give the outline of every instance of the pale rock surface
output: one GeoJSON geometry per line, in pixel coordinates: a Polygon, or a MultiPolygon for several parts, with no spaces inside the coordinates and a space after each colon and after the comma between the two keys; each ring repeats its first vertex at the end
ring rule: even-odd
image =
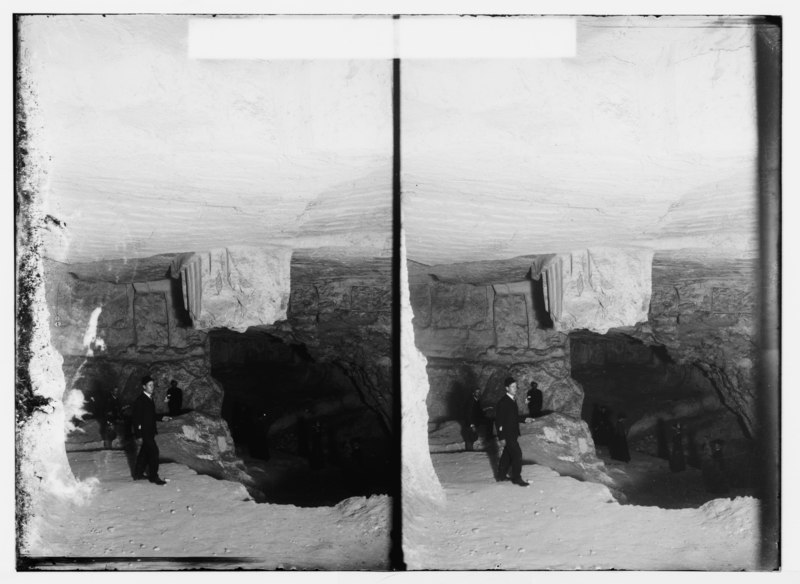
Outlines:
{"type": "MultiPolygon", "coordinates": [[[[444,501],[444,493],[432,465],[427,446],[427,430],[428,414],[425,401],[428,391],[428,380],[425,368],[426,360],[415,344],[412,323],[413,314],[409,297],[407,264],[405,260],[405,248],[404,237],[401,233],[400,283],[401,329],[401,384],[402,388],[401,405],[401,435],[402,463],[401,470],[404,523],[416,513],[418,506],[441,505],[444,501]]],[[[403,537],[406,541],[406,533],[404,529],[403,537]]]]}
{"type": "Polygon", "coordinates": [[[597,457],[594,443],[587,424],[580,419],[554,413],[535,419],[528,419],[521,426],[520,444],[524,457],[538,465],[549,467],[563,476],[569,476],[581,480],[607,485],[622,503],[625,497],[614,489],[616,484],[606,471],[604,463],[597,457]]]}
{"type": "Polygon", "coordinates": [[[654,250],[694,248],[732,257],[757,250],[757,130],[753,24],[736,21],[721,27],[716,17],[627,17],[577,18],[577,56],[571,59],[442,61],[416,60],[403,66],[403,159],[404,209],[410,259],[428,264],[505,259],[526,254],[564,253],[587,246],[638,247],[654,250]]]}
{"type": "Polygon", "coordinates": [[[254,479],[249,475],[243,462],[236,455],[233,441],[225,420],[210,417],[198,412],[190,412],[166,421],[159,422],[157,440],[162,458],[185,465],[199,473],[222,479],[239,482],[246,486],[251,493],[258,496],[254,479]]]}
{"type": "MultiPolygon", "coordinates": [[[[66,388],[61,357],[52,344],[49,324],[50,314],[46,300],[41,238],[45,215],[41,202],[34,194],[41,191],[47,183],[48,178],[42,167],[42,155],[34,148],[30,148],[28,162],[18,176],[18,199],[20,211],[16,241],[20,251],[17,261],[17,315],[23,317],[17,321],[18,359],[27,365],[28,378],[18,375],[15,389],[17,484],[22,487],[17,493],[17,546],[21,553],[29,552],[47,540],[47,532],[53,525],[51,507],[84,500],[92,494],[93,482],[79,482],[71,472],[64,447],[64,440],[72,415],[82,415],[81,400],[62,400],[66,388]]],[[[29,85],[23,81],[21,91],[27,93],[21,104],[20,120],[28,133],[42,132],[43,121],[29,85]]],[[[21,149],[32,146],[23,139],[18,145],[21,149]]],[[[95,331],[87,330],[83,336],[92,336],[95,331]]]]}
{"type": "Polygon", "coordinates": [[[586,329],[602,334],[615,327],[631,326],[647,320],[651,294],[651,276],[653,252],[649,250],[639,250],[593,247],[585,250],[575,251],[568,254],[559,254],[547,263],[561,262],[563,268],[558,272],[562,275],[563,307],[561,314],[553,319],[555,329],[566,332],[577,329],[586,329]]]}
{"type": "Polygon", "coordinates": [[[44,314],[39,315],[39,323],[35,325],[34,339],[31,344],[32,356],[30,364],[30,373],[35,394],[48,400],[47,405],[36,409],[24,424],[17,425],[18,483],[25,488],[18,494],[25,506],[17,510],[23,514],[18,543],[22,554],[30,551],[47,539],[45,533],[52,524],[51,510],[53,505],[63,505],[83,501],[92,494],[93,483],[77,481],[71,472],[64,446],[65,434],[72,412],[67,412],[62,397],[65,385],[60,365],[60,357],[50,344],[46,329],[42,324],[47,322],[46,306],[42,298],[40,305],[44,314]]]}
{"type": "Polygon", "coordinates": [[[100,15],[24,16],[20,24],[21,58],[42,111],[45,131],[34,134],[51,178],[50,188],[40,191],[48,212],[66,225],[46,234],[47,256],[67,263],[151,256],[158,253],[202,251],[235,245],[262,246],[268,245],[315,249],[325,246],[354,249],[364,257],[386,248],[391,235],[391,65],[390,61],[270,60],[220,60],[191,58],[187,52],[189,21],[198,15],[100,15]]]}
{"type": "Polygon", "coordinates": [[[63,357],[63,368],[67,390],[77,389],[83,392],[88,401],[95,391],[118,389],[121,406],[132,402],[141,392],[141,377],[151,375],[156,383],[154,395],[157,407],[161,408],[171,380],[175,379],[184,391],[184,408],[218,413],[222,399],[222,388],[211,375],[211,366],[206,349],[207,333],[194,329],[182,320],[183,309],[172,290],[181,288],[177,282],[164,276],[166,267],[159,280],[130,283],[96,280],[97,272],[90,272],[84,267],[80,270],[88,279],[73,273],[70,266],[46,260],[44,268],[50,337],[54,347],[63,357]],[[94,342],[85,347],[84,338],[95,313],[94,342]]]}
{"type": "Polygon", "coordinates": [[[200,293],[199,308],[189,304],[194,327],[199,329],[224,328],[242,332],[251,326],[268,325],[280,320],[285,320],[290,290],[290,272],[291,248],[261,248],[242,246],[230,246],[196,254],[184,263],[199,262],[200,293]]]}
{"type": "Polygon", "coordinates": [[[476,262],[450,266],[413,266],[415,275],[410,297],[413,312],[415,343],[426,357],[429,386],[427,401],[429,417],[436,422],[449,419],[465,420],[470,396],[475,389],[481,390],[483,407],[492,407],[503,394],[503,381],[509,374],[518,381],[518,405],[521,411],[526,411],[525,397],[531,381],[535,381],[544,394],[544,408],[579,418],[583,400],[583,389],[570,375],[570,346],[567,333],[543,326],[534,306],[534,282],[529,280],[506,285],[468,284],[457,279],[469,281],[476,275],[479,282],[505,276],[519,278],[536,265],[537,257],[528,257],[525,261],[507,262],[508,268],[500,272],[488,272],[493,262],[476,262]]]}

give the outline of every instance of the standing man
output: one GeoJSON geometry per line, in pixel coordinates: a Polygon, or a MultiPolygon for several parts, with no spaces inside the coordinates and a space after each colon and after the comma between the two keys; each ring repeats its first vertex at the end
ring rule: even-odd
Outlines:
{"type": "Polygon", "coordinates": [[[542,416],[543,412],[543,392],[539,389],[536,381],[530,381],[530,388],[527,393],[527,402],[530,418],[538,418],[542,416]]]}
{"type": "Polygon", "coordinates": [[[477,388],[473,391],[468,412],[468,423],[469,427],[468,436],[466,442],[466,451],[472,451],[475,442],[483,430],[484,447],[488,440],[492,440],[492,423],[486,414],[481,403],[481,390],[477,388]]]}
{"type": "Polygon", "coordinates": [[[519,414],[516,401],[517,385],[513,377],[507,377],[504,382],[506,394],[497,402],[495,420],[498,438],[504,447],[499,463],[497,481],[509,480],[507,474],[510,466],[511,472],[510,482],[525,487],[530,484],[521,477],[522,453],[517,439],[520,435],[519,426],[519,414]]]}
{"type": "Polygon", "coordinates": [[[173,379],[166,395],[166,401],[168,405],[169,415],[172,416],[177,416],[181,414],[182,407],[183,391],[177,386],[177,381],[173,379]]]}
{"type": "Polygon", "coordinates": [[[132,421],[134,437],[141,439],[141,444],[134,468],[134,480],[141,480],[145,478],[144,471],[147,467],[147,477],[150,482],[159,485],[163,485],[167,483],[158,476],[159,456],[159,450],[155,440],[157,432],[156,423],[156,408],[153,400],[154,382],[150,376],[144,376],[141,381],[142,387],[142,392],[135,400],[132,407],[132,421]]]}
{"type": "Polygon", "coordinates": [[[680,472],[686,469],[684,451],[683,445],[682,430],[680,422],[675,422],[672,427],[673,434],[672,439],[672,450],[669,462],[669,467],[672,472],[680,472]]]}
{"type": "Polygon", "coordinates": [[[120,419],[120,412],[118,396],[118,387],[114,386],[113,390],[107,395],[107,401],[105,402],[103,416],[97,418],[101,426],[100,430],[104,445],[104,449],[112,449],[113,440],[117,437],[117,431],[116,427],[120,419]]]}

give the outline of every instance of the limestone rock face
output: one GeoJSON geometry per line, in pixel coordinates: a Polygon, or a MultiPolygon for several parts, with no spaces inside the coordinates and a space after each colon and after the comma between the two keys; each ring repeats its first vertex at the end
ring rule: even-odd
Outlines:
{"type": "Polygon", "coordinates": [[[184,257],[172,275],[181,277],[185,304],[191,315],[194,327],[198,329],[225,328],[241,332],[251,326],[268,325],[280,320],[285,320],[289,299],[291,250],[287,248],[261,248],[242,246],[230,246],[184,257]]]}
{"type": "Polygon", "coordinates": [[[211,369],[206,348],[207,334],[190,327],[180,301],[179,283],[169,278],[149,282],[116,284],[103,281],[85,281],[72,276],[68,266],[49,261],[45,265],[47,304],[52,313],[49,322],[53,346],[63,357],[63,369],[67,384],[66,390],[79,389],[89,398],[95,391],[110,391],[117,386],[122,405],[132,402],[141,391],[141,376],[151,375],[156,383],[154,398],[158,407],[162,408],[169,382],[174,378],[184,391],[184,408],[218,414],[222,398],[222,389],[211,376],[211,369]]]}
{"type": "Polygon", "coordinates": [[[573,417],[580,417],[583,400],[583,392],[580,384],[570,377],[568,357],[564,358],[562,354],[539,355],[532,353],[527,357],[527,362],[518,362],[508,357],[494,361],[472,361],[432,359],[428,362],[427,369],[430,386],[427,402],[430,419],[437,422],[450,419],[465,420],[468,414],[472,392],[477,388],[482,391],[481,402],[483,408],[493,408],[498,400],[504,395],[504,378],[510,375],[515,378],[518,384],[517,403],[520,411],[527,411],[526,394],[531,381],[535,381],[543,392],[543,407],[547,410],[557,411],[573,417]]]}
{"type": "Polygon", "coordinates": [[[430,264],[503,259],[523,254],[562,252],[593,246],[641,246],[657,250],[695,247],[737,254],[757,246],[756,204],[758,131],[756,120],[755,38],[751,27],[707,27],[714,19],[655,19],[628,16],[578,19],[578,55],[570,60],[518,60],[473,62],[463,67],[433,60],[409,62],[403,72],[403,92],[406,97],[403,155],[404,211],[411,259],[430,264]],[[676,87],[695,88],[675,98],[671,93],[676,87]],[[493,80],[476,85],[474,79],[493,80]]]}
{"type": "Polygon", "coordinates": [[[206,335],[188,326],[180,300],[180,284],[168,278],[151,282],[135,283],[116,283],[99,280],[83,280],[73,274],[70,266],[46,260],[45,269],[47,304],[51,311],[50,328],[54,346],[62,355],[85,355],[90,348],[93,356],[106,355],[118,356],[133,351],[151,350],[156,347],[174,350],[197,348],[203,344],[206,335]],[[92,313],[100,308],[91,336],[91,343],[87,343],[87,335],[92,327],[92,313]]]}
{"type": "MultiPolygon", "coordinates": [[[[531,382],[535,381],[544,394],[544,408],[579,417],[582,405],[583,393],[580,385],[570,377],[568,336],[549,325],[542,312],[533,282],[524,280],[505,284],[473,284],[455,281],[448,268],[440,279],[438,267],[417,267],[410,288],[410,299],[414,314],[413,326],[416,344],[427,359],[427,369],[430,387],[427,402],[430,419],[437,422],[449,419],[465,420],[471,394],[476,388],[482,392],[481,404],[488,409],[504,394],[503,380],[511,374],[518,382],[518,406],[525,411],[525,398],[531,382]],[[426,270],[435,276],[425,278],[426,270]]],[[[464,266],[468,270],[475,270],[481,280],[485,280],[488,268],[476,265],[464,266]]],[[[460,277],[469,280],[469,273],[461,272],[460,277]]],[[[535,257],[526,262],[529,271],[535,257]]],[[[518,278],[525,274],[523,270],[516,273],[518,278]]]]}
{"type": "Polygon", "coordinates": [[[652,252],[598,248],[571,253],[517,258],[518,262],[506,261],[493,271],[481,261],[454,266],[414,266],[410,297],[415,316],[414,323],[417,344],[429,360],[430,392],[428,406],[432,420],[463,419],[465,404],[474,389],[484,392],[483,402],[490,407],[503,393],[502,380],[509,374],[518,380],[520,408],[525,408],[525,395],[533,380],[544,393],[544,408],[580,418],[583,396],[582,388],[570,376],[568,332],[576,328],[605,332],[614,326],[631,326],[646,320],[651,291],[650,276],[652,252]],[[491,276],[512,278],[516,281],[485,283],[491,276]]]}
{"type": "Polygon", "coordinates": [[[337,262],[316,260],[300,255],[292,261],[292,288],[286,322],[263,329],[292,343],[302,343],[314,361],[337,364],[355,385],[364,404],[376,414],[387,433],[391,431],[393,415],[392,352],[391,337],[392,325],[391,262],[389,258],[370,258],[337,262]]]}
{"type": "Polygon", "coordinates": [[[209,475],[219,479],[236,481],[245,485],[252,493],[255,489],[255,481],[246,471],[244,463],[236,456],[232,437],[225,422],[219,419],[210,417],[198,412],[190,412],[167,421],[159,422],[157,440],[161,459],[174,461],[186,465],[199,473],[209,475]]]}
{"type": "MultiPolygon", "coordinates": [[[[405,259],[405,240],[403,235],[401,241],[401,266],[400,270],[401,310],[401,402],[402,492],[404,523],[411,528],[415,514],[414,509],[420,506],[441,504],[444,500],[444,492],[434,470],[428,451],[428,410],[426,406],[426,398],[429,392],[429,380],[425,369],[426,359],[415,343],[414,329],[411,322],[414,315],[410,299],[407,266],[405,259]]],[[[404,533],[404,537],[407,542],[411,536],[408,528],[404,533]]]]}
{"type": "Polygon", "coordinates": [[[551,266],[558,265],[558,270],[553,270],[562,280],[553,286],[553,294],[546,293],[545,297],[561,293],[562,298],[549,307],[555,330],[566,331],[577,329],[588,329],[602,334],[615,327],[631,326],[647,320],[651,291],[651,269],[653,252],[649,251],[602,248],[593,248],[559,255],[548,261],[543,270],[547,274],[551,266]]]}
{"type": "Polygon", "coordinates": [[[543,417],[527,421],[521,428],[520,442],[524,459],[531,460],[537,464],[547,466],[563,475],[608,485],[613,487],[615,483],[606,473],[604,464],[596,457],[594,444],[588,426],[584,421],[555,413],[543,417]]]}
{"type": "Polygon", "coordinates": [[[653,269],[653,294],[648,323],[636,327],[631,334],[650,344],[662,344],[678,362],[694,364],[712,381],[724,404],[736,413],[751,434],[756,430],[756,393],[755,364],[758,358],[756,320],[758,316],[756,304],[757,266],[755,260],[710,259],[700,260],[681,254],[659,254],[655,257],[653,269]]]}
{"type": "Polygon", "coordinates": [[[219,383],[212,377],[208,359],[204,356],[176,361],[161,361],[150,364],[149,373],[155,381],[157,389],[154,395],[162,409],[166,410],[166,393],[173,379],[177,381],[179,386],[183,391],[183,409],[195,410],[208,413],[218,414],[220,410],[223,396],[223,390],[219,383]]]}

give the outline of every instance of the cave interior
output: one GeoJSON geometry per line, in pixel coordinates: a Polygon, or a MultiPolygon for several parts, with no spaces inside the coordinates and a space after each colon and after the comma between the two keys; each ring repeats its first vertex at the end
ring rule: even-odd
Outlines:
{"type": "Polygon", "coordinates": [[[626,493],[629,503],[657,505],[663,507],[696,507],[718,496],[754,494],[757,483],[754,441],[737,415],[725,405],[718,389],[696,364],[676,363],[665,346],[653,346],[613,330],[603,335],[583,330],[569,333],[571,375],[583,387],[584,395],[581,417],[590,427],[598,456],[607,464],[625,470],[628,460],[621,460],[610,443],[596,427],[598,419],[605,417],[611,429],[622,423],[629,448],[650,464],[641,466],[647,472],[631,472],[626,493]]]}
{"type": "MultiPolygon", "coordinates": [[[[131,464],[135,451],[126,409],[141,392],[140,381],[145,374],[155,379],[154,399],[159,416],[169,415],[166,394],[173,379],[184,393],[180,415],[163,418],[159,428],[160,461],[184,463],[203,475],[243,482],[256,501],[301,506],[331,506],[349,497],[391,493],[396,484],[391,423],[391,376],[388,259],[332,261],[296,254],[288,267],[292,283],[284,293],[285,312],[275,323],[242,327],[240,322],[200,330],[187,305],[185,274],[172,278],[174,253],[136,260],[103,261],[69,265],[48,260],[46,270],[52,342],[61,355],[67,384],[64,402],[75,403],[73,390],[78,390],[83,409],[74,420],[78,427],[67,437],[67,451],[112,448],[127,450],[131,464]],[[117,413],[103,415],[112,393],[116,396],[117,413]],[[105,431],[106,419],[111,419],[113,431],[105,431]]],[[[261,310],[256,290],[270,288],[251,273],[251,286],[232,312],[250,319],[261,310]]],[[[249,249],[234,257],[228,252],[226,261],[237,262],[239,271],[249,267],[249,249]]],[[[221,324],[229,303],[207,318],[221,324]]]]}
{"type": "MultiPolygon", "coordinates": [[[[748,415],[753,410],[736,403],[738,394],[752,391],[751,363],[754,331],[746,291],[753,286],[752,271],[746,262],[692,263],[693,271],[686,273],[684,259],[658,253],[642,273],[641,297],[630,296],[631,278],[628,266],[616,274],[604,264],[603,296],[596,302],[586,300],[593,292],[579,266],[581,253],[564,258],[560,290],[545,280],[556,256],[522,256],[506,260],[433,265],[409,262],[409,281],[417,347],[427,359],[429,439],[432,453],[469,447],[465,439],[470,396],[477,388],[484,411],[491,418],[495,402],[503,395],[502,380],[509,374],[518,381],[517,404],[523,421],[527,415],[526,393],[532,381],[543,391],[543,410],[581,423],[593,442],[593,456],[604,463],[621,502],[670,508],[695,507],[720,496],[754,495],[758,487],[756,445],[748,415]],[[619,297],[621,305],[641,304],[636,323],[625,326],[601,326],[594,315],[609,313],[611,296],[619,297]],[[610,436],[624,435],[624,452],[612,447],[610,436]],[[595,431],[599,409],[607,430],[595,431]]],[[[554,471],[591,481],[591,473],[556,466],[554,471]]],[[[537,451],[526,462],[547,464],[553,458],[537,451]]],[[[589,254],[589,268],[595,270],[605,260],[589,254]]],[[[534,435],[530,447],[548,441],[534,435]]],[[[565,431],[583,438],[580,427],[565,431]]],[[[546,424],[547,414],[535,423],[546,424]]]]}

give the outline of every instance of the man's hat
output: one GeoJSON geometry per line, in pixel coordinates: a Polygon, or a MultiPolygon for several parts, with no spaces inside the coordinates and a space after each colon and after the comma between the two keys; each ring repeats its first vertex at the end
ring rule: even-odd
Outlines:
{"type": "Polygon", "coordinates": [[[516,382],[516,381],[512,376],[511,378],[510,376],[506,378],[504,383],[505,387],[509,387],[512,384],[516,382]]]}
{"type": "Polygon", "coordinates": [[[149,382],[153,381],[153,378],[151,376],[147,375],[142,377],[141,384],[143,386],[147,385],[149,382]]]}

